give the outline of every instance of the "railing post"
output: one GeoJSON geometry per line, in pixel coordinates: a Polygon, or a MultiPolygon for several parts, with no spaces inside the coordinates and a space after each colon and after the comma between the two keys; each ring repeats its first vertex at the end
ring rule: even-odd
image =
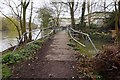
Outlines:
{"type": "MultiPolygon", "coordinates": [[[[33,31],[29,31],[31,32],[27,32],[23,33],[23,34],[20,40],[19,41],[19,42],[15,47],[12,52],[10,57],[12,57],[13,54],[18,47],[22,40],[25,34],[32,32],[35,32],[33,31]]],[[[43,37],[43,38],[47,36],[53,32],[53,29],[52,31],[43,37]]],[[[40,31],[37,36],[35,40],[36,40],[39,35],[41,31],[40,31]]],[[[47,29],[47,28],[46,27],[46,29],[47,29]]],[[[48,27],[48,29],[49,29],[49,28],[48,27]]],[[[41,38],[42,38],[42,37],[41,36],[41,38]]]]}
{"type": "Polygon", "coordinates": [[[89,35],[87,35],[89,40],[91,43],[96,52],[98,53],[98,51],[91,39],[89,35]]]}
{"type": "Polygon", "coordinates": [[[35,39],[36,41],[39,35],[42,31],[41,29],[35,39]]]}

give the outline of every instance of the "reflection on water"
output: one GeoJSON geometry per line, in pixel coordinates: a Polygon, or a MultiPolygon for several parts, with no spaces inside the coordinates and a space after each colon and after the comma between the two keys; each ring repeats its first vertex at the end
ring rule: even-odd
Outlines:
{"type": "MultiPolygon", "coordinates": [[[[0,52],[1,52],[11,47],[11,46],[15,46],[17,43],[17,37],[18,35],[16,31],[12,31],[4,32],[0,31],[0,35],[1,33],[0,38],[0,52]]],[[[34,40],[39,32],[39,29],[36,29],[36,31],[32,33],[32,37],[34,40]]],[[[40,34],[37,39],[41,37],[41,34],[40,34]]]]}

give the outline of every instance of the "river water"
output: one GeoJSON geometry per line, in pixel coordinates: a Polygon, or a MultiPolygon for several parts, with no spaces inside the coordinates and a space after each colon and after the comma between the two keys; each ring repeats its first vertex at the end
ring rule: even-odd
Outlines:
{"type": "MultiPolygon", "coordinates": [[[[8,31],[4,32],[0,31],[0,52],[1,52],[11,47],[16,45],[18,42],[17,43],[17,38],[16,37],[18,36],[17,32],[13,31],[12,33],[12,31],[8,31]]],[[[39,29],[35,29],[35,32],[32,32],[32,38],[35,39],[40,30],[39,29]]],[[[37,39],[41,38],[41,34],[40,34],[37,39]]]]}

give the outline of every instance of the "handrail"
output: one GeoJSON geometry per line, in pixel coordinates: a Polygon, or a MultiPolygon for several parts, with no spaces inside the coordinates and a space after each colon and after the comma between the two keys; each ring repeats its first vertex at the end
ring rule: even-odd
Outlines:
{"type": "Polygon", "coordinates": [[[74,32],[82,34],[88,36],[88,34],[86,33],[81,32],[73,29],[73,28],[70,27],[70,29],[74,32]]]}
{"type": "Polygon", "coordinates": [[[42,31],[41,29],[35,39],[36,41],[38,37],[42,31]]]}
{"type": "MultiPolygon", "coordinates": [[[[98,53],[98,51],[91,39],[89,35],[86,33],[81,32],[73,29],[74,28],[69,27],[71,28],[68,28],[74,32],[82,34],[88,37],[88,38],[96,52],[98,53]]],[[[80,41],[74,40],[75,41],[78,43],[78,41],[79,43],[80,44],[84,47],[82,43],[79,42],[80,41]]],[[[70,37],[73,39],[75,38],[70,37]]]]}
{"type": "MultiPolygon", "coordinates": [[[[20,42],[16,45],[11,54],[15,53],[14,52],[18,47],[23,38],[25,34],[32,32],[39,31],[37,30],[33,30],[28,32],[23,33],[23,34],[21,38],[19,41],[20,42]]],[[[36,40],[42,30],[43,30],[51,28],[52,27],[47,27],[49,28],[44,28],[40,30],[40,31],[35,39],[36,40]]],[[[52,30],[51,32],[40,38],[44,38],[44,37],[49,35],[54,31],[52,30]]],[[[30,41],[28,44],[31,43],[30,41]]],[[[32,42],[33,42],[33,41],[32,40],[32,42]]]]}
{"type": "Polygon", "coordinates": [[[44,38],[48,36],[52,33],[53,33],[54,30],[50,30],[52,31],[41,38],[44,38]]]}
{"type": "Polygon", "coordinates": [[[76,42],[81,45],[81,46],[86,47],[86,46],[75,39],[71,34],[70,29],[69,31],[70,37],[76,42]]]}
{"type": "Polygon", "coordinates": [[[23,38],[25,34],[32,32],[34,32],[38,30],[34,30],[32,31],[31,31],[23,33],[23,34],[20,40],[19,39],[19,43],[16,45],[11,54],[13,54],[15,50],[16,50],[23,38]]]}
{"type": "MultiPolygon", "coordinates": [[[[53,33],[53,30],[52,29],[50,33],[46,34],[45,36],[43,36],[40,39],[44,38],[50,35],[51,33],[53,33]]],[[[27,43],[27,45],[36,41],[36,40],[30,42],[29,43],[27,43]]],[[[40,36],[38,35],[38,36],[40,36]]],[[[39,33],[38,33],[39,34],[39,33]]]]}

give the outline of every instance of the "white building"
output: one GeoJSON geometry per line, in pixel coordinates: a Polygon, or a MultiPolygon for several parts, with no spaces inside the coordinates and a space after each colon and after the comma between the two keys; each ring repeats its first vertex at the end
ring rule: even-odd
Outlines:
{"type": "MultiPolygon", "coordinates": [[[[90,14],[89,13],[90,19],[91,24],[95,24],[99,27],[102,27],[104,23],[105,18],[108,18],[110,16],[108,15],[112,13],[108,12],[104,12],[106,13],[102,12],[94,12],[90,14]]],[[[85,20],[87,26],[88,24],[88,15],[89,14],[85,15],[85,20]]]]}

